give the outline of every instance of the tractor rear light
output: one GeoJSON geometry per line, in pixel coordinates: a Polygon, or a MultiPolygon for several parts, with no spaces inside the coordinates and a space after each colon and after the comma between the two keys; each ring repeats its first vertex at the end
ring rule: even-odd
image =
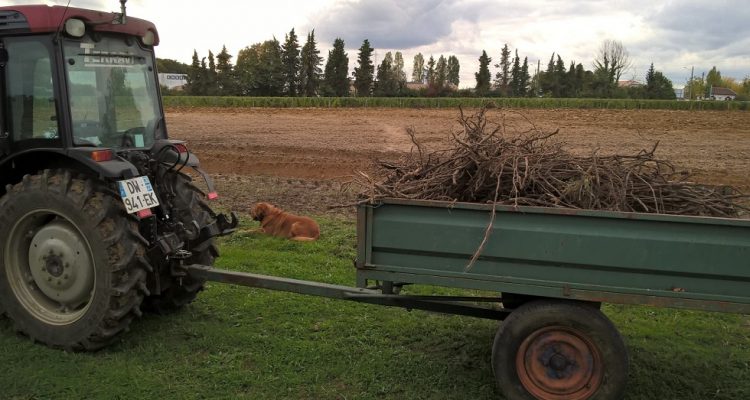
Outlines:
{"type": "Polygon", "coordinates": [[[187,146],[185,144],[177,143],[178,144],[174,144],[175,150],[176,148],[178,152],[182,154],[188,152],[187,146]]]}
{"type": "Polygon", "coordinates": [[[137,212],[137,217],[141,219],[147,218],[152,216],[153,214],[149,208],[138,211],[137,212]]]}
{"type": "Polygon", "coordinates": [[[207,198],[210,200],[214,200],[218,198],[219,197],[217,192],[213,191],[207,194],[207,198]]]}
{"type": "Polygon", "coordinates": [[[113,150],[107,149],[105,150],[96,150],[91,152],[91,158],[96,162],[100,162],[109,161],[113,159],[114,155],[112,151],[113,150]]]}

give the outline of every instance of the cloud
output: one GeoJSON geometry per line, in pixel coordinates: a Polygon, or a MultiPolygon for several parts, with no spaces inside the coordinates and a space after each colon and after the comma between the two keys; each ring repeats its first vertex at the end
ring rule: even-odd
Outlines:
{"type": "Polygon", "coordinates": [[[677,46],[683,46],[688,50],[692,51],[724,47],[733,43],[737,40],[741,40],[750,36],[750,24],[746,21],[750,20],[750,8],[745,0],[739,1],[720,1],[710,2],[684,1],[670,3],[659,12],[648,19],[666,35],[665,39],[677,46]]]}
{"type": "Polygon", "coordinates": [[[750,18],[750,10],[744,0],[734,1],[720,0],[711,2],[690,0],[688,1],[670,2],[654,9],[654,13],[643,13],[644,33],[639,40],[634,42],[630,53],[646,67],[653,61],[656,68],[662,70],[678,86],[684,83],[691,67],[695,67],[695,74],[699,76],[713,66],[717,66],[725,76],[733,76],[741,79],[750,72],[750,61],[747,50],[750,46],[750,27],[747,23],[750,18]]]}
{"type": "Polygon", "coordinates": [[[465,20],[476,21],[480,8],[472,7],[470,2],[438,0],[420,0],[414,1],[392,0],[361,0],[338,2],[311,18],[311,24],[322,41],[331,42],[337,37],[342,37],[348,44],[360,43],[367,38],[374,46],[392,49],[405,49],[434,44],[451,34],[453,22],[465,20]]]}

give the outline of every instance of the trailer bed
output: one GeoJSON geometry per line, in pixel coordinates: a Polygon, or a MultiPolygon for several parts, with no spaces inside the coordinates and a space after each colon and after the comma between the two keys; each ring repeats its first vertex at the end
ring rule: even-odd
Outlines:
{"type": "Polygon", "coordinates": [[[750,314],[750,220],[528,207],[497,206],[495,218],[485,248],[470,269],[466,270],[470,260],[479,247],[490,221],[492,205],[390,199],[374,205],[361,205],[358,211],[358,242],[357,281],[362,288],[371,280],[444,286],[537,296],[601,302],[638,304],[750,314]]]}

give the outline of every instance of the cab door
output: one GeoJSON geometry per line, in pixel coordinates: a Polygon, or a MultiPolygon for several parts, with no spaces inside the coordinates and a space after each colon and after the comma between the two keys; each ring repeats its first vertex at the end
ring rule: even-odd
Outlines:
{"type": "Polygon", "coordinates": [[[30,37],[8,37],[3,39],[3,46],[7,55],[7,59],[2,69],[4,84],[3,106],[4,110],[3,132],[9,152],[15,152],[33,148],[51,148],[62,147],[61,128],[60,130],[58,103],[56,95],[51,41],[48,36],[34,36],[30,37]]]}

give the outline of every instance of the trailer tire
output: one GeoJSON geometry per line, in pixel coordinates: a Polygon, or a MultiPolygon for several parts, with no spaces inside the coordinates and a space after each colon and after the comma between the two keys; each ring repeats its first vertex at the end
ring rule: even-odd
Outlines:
{"type": "MultiPolygon", "coordinates": [[[[192,183],[192,179],[187,175],[177,172],[168,172],[165,177],[169,186],[173,189],[175,196],[173,200],[174,212],[173,218],[187,227],[201,229],[216,220],[216,215],[204,199],[206,195],[192,183]]],[[[161,275],[162,289],[160,294],[147,297],[144,303],[144,310],[158,314],[167,314],[175,312],[194,301],[200,291],[204,289],[205,279],[195,279],[189,276],[177,277],[161,275]]],[[[184,261],[185,265],[196,264],[212,266],[219,253],[212,237],[199,242],[187,236],[181,237],[186,244],[185,249],[192,253],[191,257],[184,261]]]]}
{"type": "Polygon", "coordinates": [[[46,171],[37,175],[26,175],[20,183],[7,187],[7,192],[0,200],[0,274],[0,303],[17,331],[52,347],[75,351],[99,349],[111,343],[119,333],[127,330],[132,320],[141,315],[140,305],[147,290],[145,280],[150,266],[145,257],[145,241],[138,231],[137,222],[125,212],[124,206],[111,190],[93,180],[74,176],[70,171],[46,171]]]}
{"type": "Polygon", "coordinates": [[[497,384],[508,400],[564,400],[618,399],[623,396],[628,374],[628,358],[626,346],[615,326],[601,311],[584,303],[556,300],[535,300],[520,306],[502,323],[495,337],[492,352],[492,364],[497,384]]]}

